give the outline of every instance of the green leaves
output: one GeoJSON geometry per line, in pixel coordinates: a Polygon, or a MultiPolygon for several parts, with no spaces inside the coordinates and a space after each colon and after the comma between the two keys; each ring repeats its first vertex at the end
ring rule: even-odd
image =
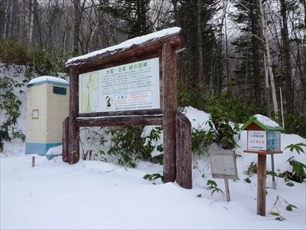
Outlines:
{"type": "MultiPolygon", "coordinates": [[[[286,162],[290,162],[289,163],[292,167],[292,172],[290,176],[292,180],[293,178],[295,181],[302,182],[305,177],[306,179],[306,172],[305,174],[306,169],[306,165],[301,162],[295,160],[293,155],[292,157],[291,155],[286,162]]],[[[284,149],[289,149],[290,152],[296,151],[298,154],[303,153],[305,153],[302,147],[306,147],[306,144],[302,143],[297,143],[295,144],[291,144],[285,147],[287,148],[284,149]]]]}
{"type": "Polygon", "coordinates": [[[297,209],[298,208],[294,205],[290,204],[283,198],[278,195],[277,194],[274,204],[269,213],[270,214],[277,217],[274,219],[277,220],[281,221],[286,220],[283,216],[281,216],[279,211],[277,207],[277,204],[285,203],[286,205],[286,210],[288,211],[292,211],[294,207],[295,208],[297,209]]]}
{"type": "Polygon", "coordinates": [[[257,163],[256,163],[253,161],[252,161],[249,166],[248,166],[246,171],[245,172],[246,175],[251,176],[252,176],[252,175],[257,173],[257,163]]]}
{"type": "MultiPolygon", "coordinates": [[[[145,161],[152,160],[151,154],[155,147],[153,143],[160,139],[160,135],[162,131],[162,127],[156,127],[152,129],[149,136],[147,137],[141,137],[143,129],[143,127],[122,127],[118,128],[114,127],[106,131],[105,133],[111,136],[110,141],[110,145],[107,151],[99,151],[100,155],[105,159],[104,155],[114,156],[118,157],[118,164],[121,165],[131,167],[135,169],[137,160],[143,160],[145,161]],[[149,139],[147,143],[145,143],[145,138],[149,139]]],[[[158,145],[157,150],[162,152],[163,150],[162,145],[158,145]]],[[[105,140],[101,144],[105,146],[106,142],[105,140]]]]}
{"type": "Polygon", "coordinates": [[[220,193],[224,196],[225,196],[225,193],[220,188],[219,189],[217,184],[216,182],[212,180],[208,180],[206,184],[207,185],[206,189],[209,190],[211,190],[211,194],[212,196],[215,192],[220,193]]]}
{"type": "Polygon", "coordinates": [[[292,208],[296,208],[297,210],[297,207],[291,204],[288,204],[286,207],[287,212],[288,211],[292,211],[292,208]]]}
{"type": "Polygon", "coordinates": [[[286,133],[293,133],[301,136],[302,137],[306,138],[306,121],[305,116],[300,115],[302,114],[294,113],[287,113],[285,117],[286,131],[286,133]]]}
{"type": "Polygon", "coordinates": [[[164,184],[164,176],[158,173],[153,173],[155,174],[146,174],[143,178],[143,179],[148,180],[153,182],[153,184],[156,184],[155,180],[160,179],[161,179],[161,180],[164,184]]]}
{"type": "MultiPolygon", "coordinates": [[[[20,131],[16,131],[15,125],[17,125],[17,120],[20,116],[20,106],[22,103],[14,92],[14,88],[19,88],[25,84],[23,83],[19,83],[16,79],[7,77],[8,76],[4,76],[0,78],[0,110],[5,111],[5,120],[0,126],[0,148],[4,147],[3,146],[3,141],[10,141],[15,138],[20,138],[23,142],[25,139],[25,135],[20,131]]],[[[23,91],[19,89],[19,93],[23,93],[23,91]]]]}
{"type": "Polygon", "coordinates": [[[290,152],[293,152],[295,150],[299,155],[302,151],[302,153],[305,153],[303,149],[302,148],[302,147],[306,147],[306,144],[300,143],[296,143],[298,144],[291,144],[285,147],[287,148],[284,149],[289,149],[290,152]]]}

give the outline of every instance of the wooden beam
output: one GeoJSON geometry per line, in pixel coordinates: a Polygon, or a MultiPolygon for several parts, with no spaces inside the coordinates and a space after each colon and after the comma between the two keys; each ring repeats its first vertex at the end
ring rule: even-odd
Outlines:
{"type": "Polygon", "coordinates": [[[77,127],[74,123],[77,116],[79,107],[78,94],[78,86],[79,82],[78,75],[76,70],[72,68],[71,67],[69,72],[70,80],[70,91],[69,112],[69,137],[68,142],[69,140],[68,155],[68,163],[70,164],[74,164],[78,162],[80,158],[79,143],[79,127],[77,127]]]}
{"type": "Polygon", "coordinates": [[[121,111],[103,112],[99,112],[83,113],[79,113],[79,117],[98,117],[115,116],[125,116],[142,115],[157,115],[162,114],[162,110],[160,109],[154,109],[148,110],[133,110],[121,111]]]}
{"type": "Polygon", "coordinates": [[[177,100],[177,94],[176,71],[176,56],[174,48],[169,45],[166,42],[163,46],[162,55],[162,62],[164,85],[164,98],[163,113],[164,117],[163,122],[163,146],[164,168],[164,178],[165,182],[174,182],[176,178],[176,122],[177,100]]]}
{"type": "Polygon", "coordinates": [[[127,116],[119,116],[113,117],[109,116],[101,117],[80,117],[76,118],[75,123],[76,126],[80,127],[84,127],[105,126],[136,126],[157,125],[162,125],[162,123],[163,117],[161,113],[160,115],[155,115],[139,116],[135,115],[127,116]]]}
{"type": "Polygon", "coordinates": [[[174,48],[180,48],[186,45],[186,38],[181,29],[179,32],[172,34],[167,35],[163,37],[158,38],[154,38],[143,43],[139,44],[135,44],[130,47],[109,51],[102,53],[97,53],[97,55],[92,56],[82,59],[82,58],[70,61],[66,63],[65,67],[65,71],[68,73],[70,68],[77,70],[81,73],[88,72],[94,70],[91,68],[98,69],[107,68],[108,65],[114,66],[114,63],[120,64],[125,62],[126,59],[129,62],[137,61],[134,59],[138,57],[143,60],[145,56],[157,56],[158,53],[162,48],[165,43],[174,48]]]}

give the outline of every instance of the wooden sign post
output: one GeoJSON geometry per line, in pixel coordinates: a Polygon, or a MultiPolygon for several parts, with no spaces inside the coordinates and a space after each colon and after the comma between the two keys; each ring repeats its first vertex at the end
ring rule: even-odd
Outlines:
{"type": "MultiPolygon", "coordinates": [[[[162,125],[164,136],[163,146],[164,166],[164,176],[165,182],[174,182],[176,178],[176,131],[177,94],[176,79],[177,72],[176,63],[176,49],[184,47],[186,42],[182,29],[174,27],[129,40],[121,44],[85,55],[70,59],[65,65],[65,71],[70,75],[70,93],[69,116],[64,122],[63,143],[63,161],[73,165],[80,160],[79,137],[79,128],[97,126],[133,126],[162,125]]],[[[185,182],[180,186],[190,188],[190,182],[185,182]]],[[[184,145],[188,150],[191,158],[191,145],[184,145]]]]}
{"type": "Polygon", "coordinates": [[[285,130],[275,122],[264,116],[260,115],[254,115],[256,116],[251,116],[249,120],[243,125],[242,130],[247,130],[247,150],[244,150],[245,153],[252,153],[258,155],[257,170],[257,215],[266,216],[266,155],[271,154],[281,154],[280,131],[285,130]]]}

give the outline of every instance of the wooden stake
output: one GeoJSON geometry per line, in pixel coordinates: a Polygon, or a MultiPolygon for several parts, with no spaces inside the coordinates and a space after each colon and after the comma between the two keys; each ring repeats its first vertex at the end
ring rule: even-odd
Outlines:
{"type": "Polygon", "coordinates": [[[35,165],[35,156],[32,156],[32,167],[36,166],[35,165]]]}
{"type": "Polygon", "coordinates": [[[67,117],[63,122],[62,127],[63,125],[62,142],[62,158],[63,162],[68,163],[69,144],[69,117],[67,117]]]}
{"type": "Polygon", "coordinates": [[[89,160],[93,159],[92,158],[92,150],[89,150],[89,160]]]}

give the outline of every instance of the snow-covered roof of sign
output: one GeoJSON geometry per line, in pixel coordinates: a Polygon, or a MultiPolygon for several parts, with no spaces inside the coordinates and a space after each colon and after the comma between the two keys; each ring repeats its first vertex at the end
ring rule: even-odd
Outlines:
{"type": "Polygon", "coordinates": [[[31,80],[30,81],[27,86],[28,87],[30,87],[45,84],[50,84],[64,86],[69,86],[69,82],[63,79],[57,77],[49,76],[40,76],[42,77],[38,77],[31,80]]]}
{"type": "Polygon", "coordinates": [[[109,51],[113,51],[121,49],[126,49],[131,47],[135,45],[141,44],[147,41],[155,39],[180,32],[181,28],[177,27],[173,27],[171,28],[170,28],[159,31],[146,35],[138,37],[133,38],[117,45],[109,47],[96,51],[80,56],[69,59],[66,63],[66,65],[77,60],[86,59],[109,51]]]}
{"type": "Polygon", "coordinates": [[[256,115],[250,117],[248,121],[241,127],[241,130],[243,130],[247,128],[251,123],[254,123],[263,129],[263,130],[268,131],[284,131],[283,127],[282,127],[277,123],[269,118],[265,116],[260,114],[256,114],[256,115]]]}

